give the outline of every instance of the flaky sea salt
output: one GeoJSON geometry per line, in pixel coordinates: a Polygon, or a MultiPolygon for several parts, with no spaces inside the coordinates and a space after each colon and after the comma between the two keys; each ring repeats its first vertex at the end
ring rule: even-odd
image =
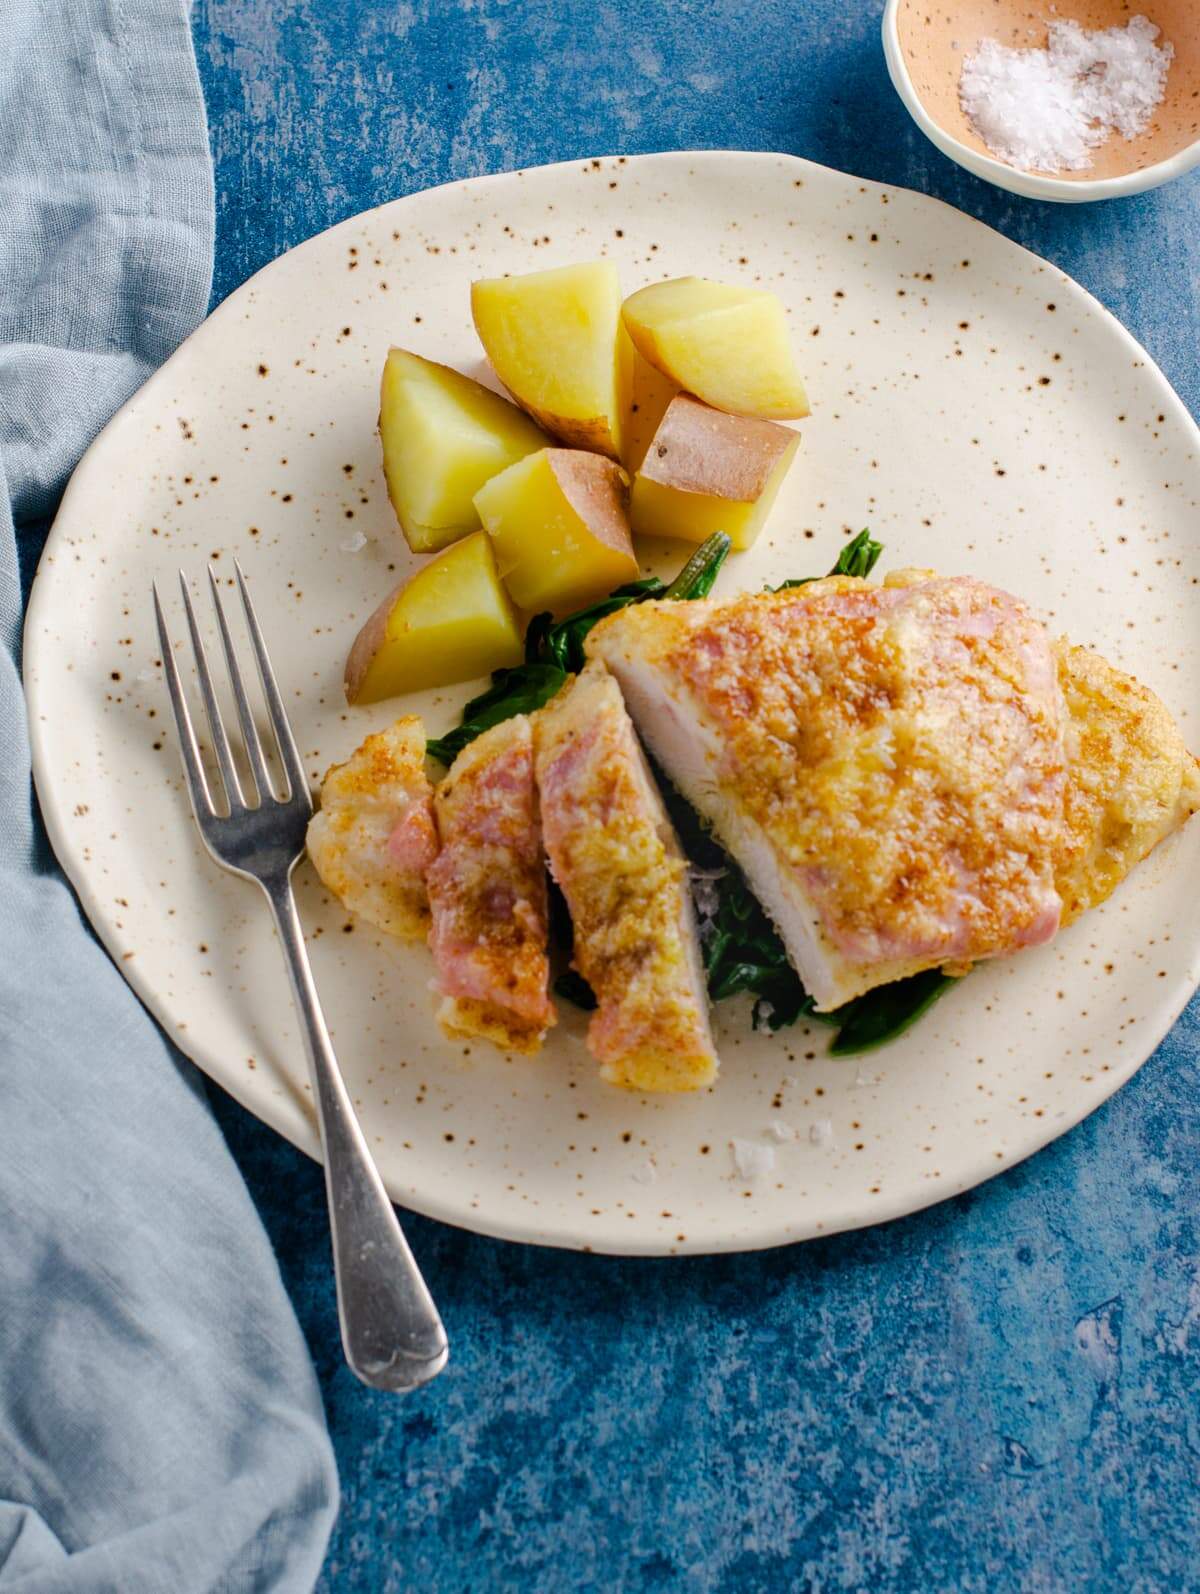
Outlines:
{"type": "Polygon", "coordinates": [[[775,1152],[772,1147],[748,1140],[735,1138],[729,1142],[735,1175],[748,1181],[753,1181],[771,1172],[775,1164],[775,1152]]]}
{"type": "Polygon", "coordinates": [[[809,1139],[814,1145],[823,1146],[831,1145],[833,1138],[833,1127],[831,1119],[818,1119],[811,1124],[809,1130],[809,1139]]]}
{"type": "Polygon", "coordinates": [[[366,547],[368,539],[361,531],[356,531],[338,544],[340,551],[350,554],[357,553],[366,547]]]}
{"type": "Polygon", "coordinates": [[[706,869],[694,864],[689,867],[690,884],[702,942],[707,940],[720,906],[720,894],[718,883],[728,872],[724,869],[706,869]]]}
{"type": "Polygon", "coordinates": [[[1092,166],[1091,151],[1115,132],[1130,140],[1144,131],[1155,108],[1161,103],[1174,50],[1170,43],[1156,44],[1160,29],[1141,14],[1132,18],[1126,26],[1088,32],[1072,21],[1051,21],[1047,49],[1013,49],[988,38],[962,64],[959,89],[961,108],[990,152],[1019,169],[1053,172],[1082,170],[1092,166]]]}

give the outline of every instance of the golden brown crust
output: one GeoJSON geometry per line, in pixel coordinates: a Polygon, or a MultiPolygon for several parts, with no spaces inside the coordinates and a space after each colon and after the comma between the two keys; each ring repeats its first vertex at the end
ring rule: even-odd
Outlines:
{"type": "Polygon", "coordinates": [[[844,996],[931,965],[961,972],[976,959],[1046,938],[1058,898],[1064,923],[1103,900],[1141,858],[1200,807],[1200,770],[1164,706],[1151,692],[1086,649],[1050,643],[1021,603],[974,581],[946,581],[916,570],[893,573],[880,589],[851,578],[828,578],[784,594],[743,596],[727,603],[645,604],[612,616],[593,629],[587,647],[646,695],[651,742],[657,722],[675,721],[675,752],[691,750],[683,787],[727,841],[747,815],[759,826],[770,875],[816,881],[816,934],[798,939],[801,955],[824,961],[844,996]]]}
{"type": "Polygon", "coordinates": [[[640,1090],[667,1091],[697,1089],[714,1079],[717,1065],[695,944],[686,865],[647,772],[616,683],[599,664],[592,664],[534,718],[536,759],[546,846],[553,873],[567,900],[575,932],[574,962],[597,996],[598,1008],[589,1028],[589,1042],[607,1081],[640,1090]]]}
{"type": "Polygon", "coordinates": [[[425,772],[425,732],[419,717],[404,716],[383,732],[369,736],[346,762],[329,768],[321,789],[321,805],[308,826],[307,853],[324,885],[349,909],[386,932],[404,939],[423,938],[430,918],[423,871],[437,849],[432,816],[432,791],[425,772]]]}
{"type": "Polygon", "coordinates": [[[847,577],[828,578],[776,594],[749,594],[724,602],[642,604],[603,621],[588,638],[589,654],[612,659],[618,653],[666,681],[681,722],[700,726],[716,800],[708,811],[729,846],[740,822],[753,827],[811,927],[807,944],[797,930],[788,947],[812,965],[799,971],[827,993],[822,1006],[946,960],[978,959],[1046,939],[1055,929],[1059,905],[1052,878],[1052,849],[1060,827],[1064,766],[1061,705],[1044,631],[1019,601],[969,578],[935,579],[916,571],[897,573],[882,587],[847,577]]]}
{"type": "Polygon", "coordinates": [[[1137,863],[1200,808],[1200,771],[1165,706],[1151,691],[1092,651],[1061,639],[1053,645],[1068,716],[1068,773],[1064,812],[1064,835],[1056,866],[1056,881],[1064,902],[1064,923],[1104,901],[1137,863]]]}
{"type": "Polygon", "coordinates": [[[455,1034],[479,1035],[515,1051],[535,1052],[556,1016],[547,993],[549,972],[546,880],[534,784],[532,735],[528,718],[519,715],[484,732],[461,752],[436,792],[435,803],[441,850],[426,875],[432,913],[430,940],[444,1000],[438,1014],[444,1026],[455,1034]]]}
{"type": "Polygon", "coordinates": [[[437,1010],[437,1017],[444,1031],[453,1037],[486,1039],[505,1050],[533,1056],[541,1050],[547,1025],[538,1023],[523,1023],[510,1012],[494,1003],[471,998],[444,997],[437,1010]]]}

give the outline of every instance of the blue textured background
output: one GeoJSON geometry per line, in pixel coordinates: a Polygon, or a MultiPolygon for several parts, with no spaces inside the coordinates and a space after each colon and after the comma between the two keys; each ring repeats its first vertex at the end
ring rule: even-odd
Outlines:
{"type": "MultiPolygon", "coordinates": [[[[412,1219],[409,1228],[454,1338],[451,1368],[430,1390],[404,1403],[363,1390],[341,1366],[319,1170],[223,1098],[215,1104],[276,1245],[322,1380],[346,1497],[321,1588],[340,1591],[797,1590],[1174,1590],[1200,1587],[1197,1480],[1200,1475],[1200,1006],[1117,1100],[1033,1161],[972,1194],[883,1229],[765,1255],[666,1262],[608,1260],[516,1248],[412,1219]]],[[[709,146],[783,150],[945,198],[1060,264],[1107,304],[1147,346],[1196,412],[1200,261],[1199,178],[1103,207],[1042,206],[991,190],[942,158],[918,135],[888,84],[878,38],[879,5],[856,0],[532,0],[196,0],[195,29],[218,173],[217,300],[282,250],[359,209],[449,179],[581,155],[709,146]]]]}

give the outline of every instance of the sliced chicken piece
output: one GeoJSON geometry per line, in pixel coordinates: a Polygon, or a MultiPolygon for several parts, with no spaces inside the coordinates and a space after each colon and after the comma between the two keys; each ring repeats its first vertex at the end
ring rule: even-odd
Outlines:
{"type": "Polygon", "coordinates": [[[680,1091],[701,1088],[715,1079],[718,1063],[709,1025],[707,996],[685,861],[612,675],[594,662],[534,718],[536,766],[545,843],[552,871],[566,899],[574,926],[574,963],[596,993],[598,1007],[589,1025],[588,1042],[606,1081],[641,1091],[680,1091]]]}
{"type": "Polygon", "coordinates": [[[978,581],[907,570],[878,586],[850,577],[827,578],[777,593],[745,595],[723,602],[647,602],[613,615],[592,630],[587,649],[617,676],[634,719],[656,758],[746,873],[818,1008],[826,1011],[867,990],[930,967],[968,962],[1047,941],[1058,928],[1061,906],[1052,869],[1062,828],[1065,778],[1062,701],[1046,631],[1018,600],[978,581]]]}
{"type": "Polygon", "coordinates": [[[430,784],[425,773],[425,730],[419,718],[405,715],[385,731],[369,736],[346,763],[330,767],[322,787],[319,808],[308,828],[306,849],[323,883],[345,907],[385,932],[406,939],[424,938],[430,921],[424,874],[438,852],[430,784]]]}
{"type": "Polygon", "coordinates": [[[1063,641],[1054,644],[1059,676],[1068,712],[1067,742],[1068,770],[1065,807],[1066,839],[1057,862],[1056,883],[1064,903],[1064,924],[1106,899],[1137,863],[1200,808],[1200,769],[1165,706],[1152,692],[1090,650],[1063,641]]]}
{"type": "Polygon", "coordinates": [[[547,889],[534,779],[532,734],[528,717],[517,716],[484,732],[461,752],[434,796],[441,850],[426,874],[432,917],[430,940],[443,999],[438,1016],[448,1033],[484,1037],[514,1051],[535,1052],[556,1016],[547,992],[549,975],[547,889]]]}

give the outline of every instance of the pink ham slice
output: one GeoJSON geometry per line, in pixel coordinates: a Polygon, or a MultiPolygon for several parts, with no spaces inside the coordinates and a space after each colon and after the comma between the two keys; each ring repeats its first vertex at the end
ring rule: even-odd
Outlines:
{"type": "Polygon", "coordinates": [[[509,1050],[535,1052],[556,1015],[548,996],[547,890],[534,780],[532,739],[529,720],[520,715],[489,730],[465,747],[434,796],[441,850],[425,874],[432,916],[430,939],[442,1001],[438,1018],[450,1034],[484,1037],[509,1050]]]}

